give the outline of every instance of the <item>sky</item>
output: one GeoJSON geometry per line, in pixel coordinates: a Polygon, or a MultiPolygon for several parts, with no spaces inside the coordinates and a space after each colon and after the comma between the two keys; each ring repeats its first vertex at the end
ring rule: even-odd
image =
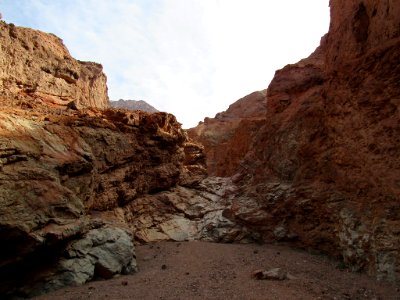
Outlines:
{"type": "Polygon", "coordinates": [[[216,113],[226,110],[230,104],[254,91],[266,89],[276,70],[310,55],[319,44],[321,38],[329,29],[329,0],[146,0],[0,0],[0,12],[6,22],[54,33],[62,39],[74,58],[101,63],[107,76],[109,96],[111,100],[125,99],[144,100],[159,110],[173,113],[184,128],[194,127],[206,117],[214,117],[216,113]]]}

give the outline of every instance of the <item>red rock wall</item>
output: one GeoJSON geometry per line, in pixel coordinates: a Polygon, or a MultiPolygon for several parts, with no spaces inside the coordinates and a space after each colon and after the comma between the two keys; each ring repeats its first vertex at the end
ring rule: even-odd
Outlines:
{"type": "Polygon", "coordinates": [[[400,230],[400,66],[400,4],[393,1],[336,0],[331,2],[331,21],[329,33],[321,39],[321,44],[311,56],[277,71],[267,90],[266,107],[258,107],[265,114],[258,119],[246,118],[246,107],[255,107],[252,97],[243,97],[240,108],[235,111],[234,118],[223,118],[231,109],[208,120],[190,131],[191,136],[204,144],[207,155],[209,173],[225,176],[232,176],[241,187],[231,208],[226,211],[226,215],[262,233],[264,239],[290,242],[302,247],[319,250],[341,258],[354,270],[364,270],[378,278],[396,282],[400,282],[400,241],[398,237],[400,230]]]}
{"type": "Polygon", "coordinates": [[[191,138],[204,145],[207,159],[207,171],[210,176],[233,176],[237,171],[241,162],[250,149],[252,142],[254,133],[256,133],[263,122],[266,108],[266,91],[256,91],[240,99],[231,105],[227,111],[219,113],[213,118],[207,118],[197,126],[188,130],[188,133],[191,138]]]}
{"type": "Polygon", "coordinates": [[[290,241],[302,247],[316,249],[343,258],[346,264],[357,270],[364,270],[380,279],[400,282],[400,181],[400,51],[400,3],[393,1],[339,1],[331,1],[331,23],[329,32],[321,41],[321,45],[314,54],[296,64],[287,66],[277,72],[268,89],[266,119],[242,167],[241,177],[237,179],[243,186],[231,211],[235,219],[261,231],[266,240],[290,241]]]}
{"type": "Polygon", "coordinates": [[[399,21],[400,7],[394,0],[382,1],[366,0],[362,1],[330,0],[331,12],[331,21],[327,43],[328,46],[327,53],[328,64],[330,65],[344,62],[362,55],[375,48],[382,46],[391,40],[399,37],[399,21]]]}

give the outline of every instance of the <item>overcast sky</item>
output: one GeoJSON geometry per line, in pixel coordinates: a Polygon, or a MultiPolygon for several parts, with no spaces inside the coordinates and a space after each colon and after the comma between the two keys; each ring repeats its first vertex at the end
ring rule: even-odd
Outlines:
{"type": "Polygon", "coordinates": [[[213,117],[216,113],[227,109],[230,104],[253,91],[266,89],[276,70],[306,57],[319,45],[320,38],[329,30],[329,0],[120,0],[0,0],[0,11],[5,21],[21,26],[30,27],[53,33],[62,38],[74,58],[102,63],[108,79],[109,95],[111,100],[124,99],[144,100],[160,110],[174,113],[185,128],[194,126],[205,117],[213,117]]]}

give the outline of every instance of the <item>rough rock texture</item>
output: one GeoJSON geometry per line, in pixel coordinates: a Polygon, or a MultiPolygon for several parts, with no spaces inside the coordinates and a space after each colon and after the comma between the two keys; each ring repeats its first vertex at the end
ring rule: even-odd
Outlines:
{"type": "Polygon", "coordinates": [[[126,100],[120,99],[117,101],[110,101],[110,106],[114,108],[124,109],[133,110],[139,110],[149,112],[158,112],[158,110],[146,102],[142,100],[126,100]]]}
{"type": "Polygon", "coordinates": [[[99,111],[93,110],[65,112],[61,115],[53,114],[42,115],[40,112],[11,108],[0,111],[0,159],[2,171],[0,175],[0,237],[4,244],[0,249],[2,258],[0,268],[8,270],[17,264],[24,268],[31,256],[40,255],[53,249],[55,256],[60,255],[68,241],[78,239],[97,224],[97,219],[117,227],[128,228],[123,208],[136,199],[148,194],[153,194],[173,188],[179,184],[187,186],[198,184],[205,176],[204,157],[201,153],[201,148],[194,152],[195,144],[189,143],[190,150],[185,152],[186,134],[173,115],[162,113],[131,112],[111,110],[99,111]]]}
{"type": "Polygon", "coordinates": [[[179,186],[169,191],[162,192],[155,195],[149,195],[132,202],[124,208],[127,221],[130,225],[135,233],[136,239],[143,242],[151,242],[165,240],[181,241],[194,240],[199,240],[219,242],[251,242],[258,238],[250,232],[244,227],[236,224],[228,219],[225,215],[225,209],[231,205],[233,196],[237,192],[237,188],[229,178],[208,177],[197,185],[190,188],[179,186]]]}
{"type": "Polygon", "coordinates": [[[255,133],[264,122],[265,118],[266,104],[266,90],[254,92],[240,99],[231,105],[227,111],[219,113],[213,118],[207,118],[196,127],[188,130],[189,136],[193,139],[204,145],[207,159],[207,171],[210,176],[231,176],[236,173],[241,162],[248,151],[255,133]]]}
{"type": "Polygon", "coordinates": [[[0,21],[0,97],[13,97],[11,104],[17,105],[26,94],[32,97],[31,101],[55,107],[65,107],[74,102],[73,106],[80,108],[85,107],[107,108],[109,104],[107,92],[106,77],[102,71],[102,66],[96,63],[79,61],[72,58],[60,39],[54,35],[27,28],[19,27],[0,21]]]}
{"type": "Polygon", "coordinates": [[[136,261],[132,237],[128,231],[118,228],[106,226],[88,231],[82,238],[70,242],[66,245],[65,250],[60,260],[57,262],[46,271],[34,275],[33,279],[29,280],[29,284],[23,288],[28,295],[39,295],[45,292],[49,292],[67,286],[75,286],[80,285],[94,278],[99,278],[108,279],[117,274],[129,274],[137,270],[136,261]]]}
{"type": "Polygon", "coordinates": [[[308,58],[277,71],[267,91],[267,109],[265,121],[258,132],[252,133],[254,141],[239,169],[240,175],[235,176],[235,180],[241,187],[230,209],[231,219],[248,226],[260,232],[265,240],[289,241],[301,247],[316,249],[340,257],[354,270],[364,270],[380,279],[400,283],[400,275],[400,84],[400,4],[392,1],[331,1],[331,12],[332,18],[329,32],[321,41],[320,47],[308,58]]]}
{"type": "Polygon", "coordinates": [[[2,242],[0,249],[0,297],[6,297],[12,294],[24,296],[38,294],[67,285],[83,283],[96,277],[109,278],[117,274],[133,271],[135,267],[132,224],[128,224],[126,216],[131,208],[130,203],[144,197],[177,188],[197,186],[205,178],[205,159],[202,147],[190,141],[181,126],[172,114],[106,109],[108,101],[105,75],[98,64],[79,62],[72,59],[58,37],[29,29],[17,27],[0,22],[1,55],[0,62],[0,193],[0,238],[2,242]]]}

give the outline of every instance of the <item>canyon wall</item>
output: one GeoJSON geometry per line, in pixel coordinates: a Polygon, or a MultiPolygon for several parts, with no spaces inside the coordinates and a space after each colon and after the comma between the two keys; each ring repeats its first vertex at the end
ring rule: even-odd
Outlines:
{"type": "MultiPolygon", "coordinates": [[[[400,46],[400,4],[393,1],[331,1],[331,21],[329,33],[321,39],[321,44],[310,57],[277,71],[267,91],[264,119],[256,132],[251,132],[249,151],[238,157],[226,158],[238,166],[234,180],[241,187],[230,209],[224,213],[234,221],[246,225],[261,233],[264,240],[288,242],[309,249],[318,250],[343,259],[346,264],[354,270],[363,270],[379,279],[400,282],[400,114],[400,54],[398,50],[400,46]]],[[[229,151],[221,144],[207,150],[209,144],[205,143],[206,152],[229,151]]],[[[234,135],[225,145],[239,145],[243,142],[234,135]]],[[[214,157],[215,161],[208,162],[209,166],[220,165],[220,158],[214,157]]]]}
{"type": "Polygon", "coordinates": [[[207,171],[210,176],[231,176],[236,173],[244,156],[250,151],[250,147],[254,134],[264,122],[265,118],[266,104],[266,90],[254,92],[232,103],[226,111],[219,113],[213,118],[206,118],[195,127],[188,130],[189,136],[203,145],[207,160],[207,171]]]}
{"type": "Polygon", "coordinates": [[[36,295],[68,285],[82,284],[94,278],[110,278],[118,274],[126,274],[137,270],[134,248],[134,238],[145,241],[164,240],[186,240],[192,237],[184,234],[188,224],[193,228],[192,235],[197,238],[206,225],[195,219],[196,215],[214,214],[210,221],[220,220],[223,208],[219,207],[219,211],[198,207],[198,212],[192,209],[193,220],[184,217],[192,205],[186,207],[180,202],[195,198],[206,203],[206,197],[222,197],[209,192],[202,182],[206,175],[203,148],[189,140],[185,132],[172,114],[108,109],[106,78],[102,71],[101,65],[77,61],[71,57],[59,38],[49,34],[0,22],[1,53],[0,59],[0,237],[2,244],[0,251],[0,297],[36,295]],[[145,221],[157,214],[149,225],[145,221]]]}
{"type": "Polygon", "coordinates": [[[156,197],[159,192],[166,191],[179,185],[189,187],[198,183],[204,178],[201,149],[190,143],[186,148],[187,138],[174,116],[164,113],[149,114],[144,112],[129,113],[124,111],[104,110],[71,111],[60,114],[3,107],[0,113],[0,235],[2,242],[0,267],[1,275],[0,294],[16,291],[30,295],[72,284],[80,284],[97,276],[105,278],[134,269],[133,238],[135,234],[126,216],[132,208],[132,203],[147,195],[156,197]],[[104,258],[106,249],[114,257],[104,258]]]}

